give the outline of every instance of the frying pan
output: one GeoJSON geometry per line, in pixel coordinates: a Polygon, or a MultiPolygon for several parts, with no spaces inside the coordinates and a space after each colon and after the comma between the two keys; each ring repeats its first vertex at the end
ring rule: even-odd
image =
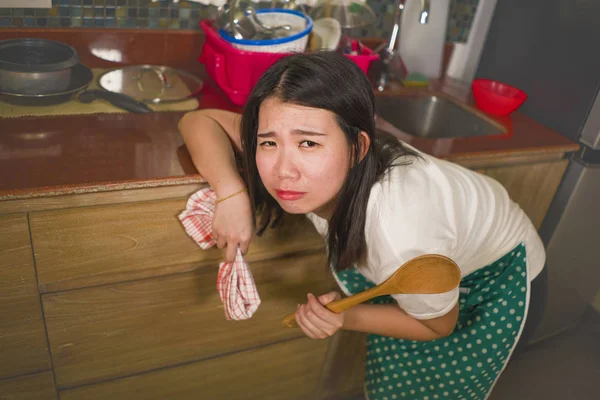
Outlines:
{"type": "Polygon", "coordinates": [[[6,92],[0,91],[0,96],[1,100],[12,104],[30,106],[43,106],[60,104],[75,99],[83,103],[90,103],[95,100],[100,99],[106,100],[117,107],[131,112],[140,113],[148,113],[153,111],[145,104],[137,101],[129,96],[122,94],[93,89],[85,90],[93,80],[93,73],[89,68],[81,64],[76,64],[71,71],[71,75],[68,87],[63,91],[54,93],[42,94],[29,94],[6,92]]]}

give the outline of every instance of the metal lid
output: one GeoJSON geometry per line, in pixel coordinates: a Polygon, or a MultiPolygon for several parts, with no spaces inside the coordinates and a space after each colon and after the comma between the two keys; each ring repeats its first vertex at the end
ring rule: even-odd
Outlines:
{"type": "Polygon", "coordinates": [[[21,72],[51,72],[73,67],[79,63],[79,58],[76,50],[72,47],[61,42],[46,39],[28,38],[21,39],[12,39],[0,41],[0,70],[16,71],[21,72]]]}
{"type": "Polygon", "coordinates": [[[202,80],[187,72],[164,66],[148,65],[140,65],[121,68],[109,71],[101,75],[98,81],[101,88],[113,92],[125,94],[139,101],[150,103],[156,103],[180,101],[197,95],[203,85],[202,80]]]}

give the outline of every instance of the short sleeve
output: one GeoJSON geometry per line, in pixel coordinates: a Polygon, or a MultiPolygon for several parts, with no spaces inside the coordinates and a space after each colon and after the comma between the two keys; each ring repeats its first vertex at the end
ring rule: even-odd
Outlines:
{"type": "MultiPolygon", "coordinates": [[[[365,230],[367,245],[367,264],[360,267],[364,275],[377,284],[381,283],[391,276],[401,265],[415,257],[427,254],[440,254],[453,259],[457,239],[454,209],[452,205],[452,192],[445,184],[443,177],[437,177],[435,167],[429,168],[426,161],[420,160],[419,165],[397,166],[385,180],[374,186],[369,200],[365,230]]],[[[450,292],[432,295],[398,294],[393,296],[403,310],[414,318],[423,320],[442,316],[451,310],[458,301],[459,292],[458,286],[450,292]]]]}

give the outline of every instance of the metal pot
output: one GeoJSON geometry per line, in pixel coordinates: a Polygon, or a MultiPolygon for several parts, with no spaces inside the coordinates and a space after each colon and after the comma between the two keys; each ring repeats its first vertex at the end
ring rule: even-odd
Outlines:
{"type": "Polygon", "coordinates": [[[0,89],[0,99],[8,103],[12,104],[28,106],[43,106],[60,104],[75,99],[83,103],[89,103],[99,99],[108,101],[115,106],[131,112],[142,113],[148,113],[153,111],[146,104],[139,102],[127,95],[118,93],[114,93],[102,90],[85,90],[93,79],[93,72],[87,67],[81,64],[78,64],[70,69],[70,80],[67,88],[63,91],[43,94],[41,93],[28,94],[24,93],[2,92],[0,89]]]}
{"type": "Polygon", "coordinates": [[[71,76],[71,68],[79,63],[79,58],[75,49],[70,46],[60,42],[43,39],[24,38],[26,39],[13,39],[0,41],[0,91],[6,93],[24,94],[33,95],[58,93],[67,89],[71,76]]]}

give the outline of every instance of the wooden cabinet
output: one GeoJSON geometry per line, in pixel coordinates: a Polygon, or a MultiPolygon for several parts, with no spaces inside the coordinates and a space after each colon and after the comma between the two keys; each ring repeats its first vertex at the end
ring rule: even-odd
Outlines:
{"type": "MultiPolygon", "coordinates": [[[[306,340],[300,330],[281,328],[279,320],[306,299],[307,292],[319,294],[336,287],[324,258],[324,242],[304,216],[287,216],[284,224],[255,239],[245,259],[250,263],[263,303],[250,321],[225,321],[222,304],[216,290],[217,268],[223,254],[217,249],[201,250],[185,233],[176,215],[184,209],[188,193],[198,189],[192,184],[188,189],[160,190],[161,199],[154,200],[157,189],[68,196],[28,202],[28,213],[12,214],[21,203],[0,208],[0,270],[0,398],[29,399],[55,399],[58,393],[62,400],[95,399],[183,399],[194,398],[229,399],[300,399],[336,400],[362,392],[365,350],[365,334],[344,331],[325,341],[306,340]]],[[[539,228],[566,167],[566,159],[545,160],[528,163],[481,164],[471,167],[499,181],[539,228]]]]}
{"type": "Polygon", "coordinates": [[[499,181],[507,190],[511,198],[521,207],[531,220],[535,227],[539,229],[548,209],[568,164],[568,160],[561,160],[496,167],[490,167],[476,170],[499,181]]]}
{"type": "MultiPolygon", "coordinates": [[[[144,278],[155,276],[189,271],[202,266],[219,264],[223,253],[216,247],[208,250],[202,250],[187,236],[177,216],[185,207],[186,197],[159,201],[139,202],[92,207],[74,208],[30,213],[32,241],[34,247],[40,290],[50,292],[144,278]]],[[[322,249],[324,244],[322,238],[316,234],[310,222],[304,216],[290,216],[280,228],[267,230],[262,237],[255,238],[246,257],[247,262],[272,258],[300,251],[322,249]]]]}
{"type": "Polygon", "coordinates": [[[320,366],[324,360],[327,341],[315,341],[305,338],[299,338],[227,355],[209,360],[197,362],[84,387],[62,391],[60,400],[79,400],[130,399],[158,400],[215,399],[240,400],[305,400],[314,398],[321,371],[320,366]]]}
{"type": "Polygon", "coordinates": [[[22,375],[51,369],[39,295],[37,288],[26,213],[0,216],[0,378],[22,375]]]}
{"type": "MultiPolygon", "coordinates": [[[[280,324],[281,318],[295,309],[296,304],[305,300],[306,292],[322,293],[331,289],[335,283],[326,275],[325,259],[320,253],[256,262],[251,265],[262,303],[252,318],[244,321],[225,321],[222,304],[215,287],[217,276],[217,266],[206,267],[192,272],[117,284],[49,294],[43,297],[47,326],[58,388],[92,383],[189,362],[211,358],[302,336],[301,330],[283,328],[280,324]]],[[[318,370],[323,360],[318,359],[311,365],[318,370]]]]}
{"type": "Polygon", "coordinates": [[[0,380],[0,400],[56,400],[57,398],[52,372],[49,371],[41,373],[0,380]]]}

